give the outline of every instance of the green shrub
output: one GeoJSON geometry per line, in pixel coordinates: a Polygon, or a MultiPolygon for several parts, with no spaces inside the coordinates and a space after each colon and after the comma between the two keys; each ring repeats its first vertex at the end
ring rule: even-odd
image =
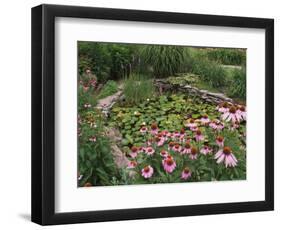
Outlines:
{"type": "Polygon", "coordinates": [[[246,69],[244,68],[240,69],[237,69],[233,71],[232,79],[232,83],[230,89],[230,96],[239,98],[246,99],[246,69]]]}
{"type": "Polygon", "coordinates": [[[218,48],[216,49],[211,49],[207,51],[207,56],[209,60],[215,61],[225,65],[242,65],[246,63],[246,54],[245,50],[238,49],[222,48],[218,48]]]}
{"type": "Polygon", "coordinates": [[[184,61],[184,51],[183,47],[176,46],[146,45],[142,50],[142,55],[141,55],[145,63],[150,67],[152,67],[153,71],[155,77],[159,78],[163,77],[167,77],[171,75],[173,75],[179,71],[184,61]]]}
{"type": "Polygon", "coordinates": [[[88,109],[84,107],[86,106],[84,105],[89,104],[92,109],[97,103],[96,99],[93,95],[95,88],[90,85],[88,86],[86,90],[84,85],[86,81],[82,81],[81,79],[79,86],[78,84],[78,110],[79,114],[83,114],[84,112],[88,110],[88,109]]]}
{"type": "Polygon", "coordinates": [[[124,93],[126,102],[130,104],[136,104],[145,100],[153,96],[155,90],[154,87],[152,80],[142,75],[135,74],[131,74],[128,79],[127,78],[124,82],[124,93]]]}
{"type": "Polygon", "coordinates": [[[94,186],[101,185],[111,185],[111,180],[117,173],[116,165],[115,165],[113,156],[111,152],[111,144],[109,138],[105,134],[104,125],[102,120],[102,116],[98,115],[97,111],[89,111],[81,117],[82,122],[79,127],[81,135],[79,137],[79,151],[78,155],[79,159],[79,174],[83,176],[79,182],[79,186],[84,186],[87,182],[94,186]],[[88,124],[95,122],[95,129],[88,124]],[[91,141],[90,138],[93,138],[94,136],[97,140],[91,141]]]}
{"type": "Polygon", "coordinates": [[[203,58],[197,59],[199,58],[194,58],[193,63],[193,67],[192,72],[201,76],[203,80],[207,82],[213,87],[221,87],[225,85],[226,81],[226,73],[225,69],[216,63],[214,62],[209,61],[203,58]]]}
{"type": "Polygon", "coordinates": [[[99,81],[102,80],[107,79],[109,76],[110,72],[111,58],[109,54],[107,46],[104,46],[106,45],[102,43],[90,42],[78,42],[78,54],[79,60],[78,64],[79,74],[82,74],[87,69],[89,69],[98,77],[99,81]]]}
{"type": "Polygon", "coordinates": [[[106,97],[112,95],[118,91],[118,86],[116,82],[112,80],[110,80],[106,82],[98,96],[99,99],[101,99],[106,97]]]}
{"type": "Polygon", "coordinates": [[[99,81],[105,81],[109,79],[116,79],[121,78],[130,73],[131,69],[132,56],[133,56],[136,49],[134,49],[134,45],[120,44],[103,43],[97,42],[78,42],[78,53],[79,61],[78,66],[79,74],[85,73],[85,69],[89,69],[97,76],[99,81]]]}

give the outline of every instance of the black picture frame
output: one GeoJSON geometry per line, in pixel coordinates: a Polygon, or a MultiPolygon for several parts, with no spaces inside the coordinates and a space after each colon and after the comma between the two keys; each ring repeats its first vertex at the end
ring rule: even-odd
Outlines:
{"type": "Polygon", "coordinates": [[[64,224],[90,222],[108,221],[151,218],[156,218],[186,216],[213,214],[245,212],[274,210],[274,204],[274,20],[270,19],[192,14],[180,13],[145,11],[118,9],[85,7],[54,5],[40,5],[32,8],[32,221],[42,225],[64,224]],[[55,17],[63,17],[97,19],[119,20],[145,22],[202,25],[265,29],[265,90],[266,94],[265,103],[265,117],[266,121],[265,134],[266,143],[265,152],[265,201],[259,201],[181,206],[129,209],[64,213],[55,213],[55,86],[55,48],[54,44],[55,30],[55,17]]]}

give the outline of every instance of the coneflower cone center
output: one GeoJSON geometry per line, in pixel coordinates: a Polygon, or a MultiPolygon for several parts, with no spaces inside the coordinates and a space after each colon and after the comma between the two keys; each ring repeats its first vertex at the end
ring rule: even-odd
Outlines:
{"type": "Polygon", "coordinates": [[[224,147],[223,152],[225,155],[229,155],[231,152],[231,151],[230,147],[224,147]]]}
{"type": "Polygon", "coordinates": [[[229,112],[234,114],[235,112],[236,114],[236,109],[233,105],[231,108],[230,106],[229,112]]]}

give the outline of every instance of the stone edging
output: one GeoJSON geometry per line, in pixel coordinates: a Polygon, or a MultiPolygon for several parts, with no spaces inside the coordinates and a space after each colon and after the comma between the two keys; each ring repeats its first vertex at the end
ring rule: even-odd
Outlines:
{"type": "Polygon", "coordinates": [[[155,79],[154,83],[157,88],[159,88],[160,93],[161,92],[167,90],[174,90],[191,95],[192,96],[197,96],[201,98],[208,103],[217,104],[227,101],[233,103],[233,100],[230,98],[221,93],[216,93],[210,92],[206,90],[201,90],[196,87],[186,84],[173,84],[169,83],[166,79],[155,79]]]}

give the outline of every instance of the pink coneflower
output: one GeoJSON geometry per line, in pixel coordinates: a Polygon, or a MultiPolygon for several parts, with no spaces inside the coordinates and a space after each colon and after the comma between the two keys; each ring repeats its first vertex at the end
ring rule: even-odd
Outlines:
{"type": "Polygon", "coordinates": [[[218,120],[217,119],[213,120],[213,121],[209,123],[209,126],[215,130],[222,130],[224,127],[223,123],[222,123],[218,120]]]}
{"type": "Polygon", "coordinates": [[[195,138],[197,142],[204,140],[204,136],[203,136],[201,131],[199,130],[197,130],[196,133],[195,138]]]}
{"type": "Polygon", "coordinates": [[[172,157],[169,156],[167,157],[166,158],[162,160],[162,164],[165,171],[169,173],[171,173],[175,170],[176,166],[176,163],[172,157]]]}
{"type": "Polygon", "coordinates": [[[84,108],[90,108],[91,106],[91,104],[87,103],[85,103],[84,106],[84,108]]]}
{"type": "Polygon", "coordinates": [[[181,129],[179,135],[180,133],[179,138],[182,139],[183,139],[185,135],[185,129],[183,128],[181,129]]]}
{"type": "Polygon", "coordinates": [[[176,152],[181,152],[181,146],[177,143],[173,146],[172,150],[176,152]]]}
{"type": "Polygon", "coordinates": [[[224,129],[224,124],[219,121],[217,123],[217,130],[221,130],[224,129]]]}
{"type": "Polygon", "coordinates": [[[141,170],[141,172],[142,176],[146,179],[152,177],[154,171],[152,167],[149,165],[145,167],[141,170]]]}
{"type": "Polygon", "coordinates": [[[158,127],[156,123],[153,123],[151,126],[151,131],[150,131],[152,135],[156,135],[158,132],[158,127]]]}
{"type": "Polygon", "coordinates": [[[245,106],[239,106],[237,110],[237,114],[242,118],[240,119],[246,120],[247,117],[246,110],[245,106]]]}
{"type": "Polygon", "coordinates": [[[160,151],[160,155],[165,158],[166,157],[169,155],[167,151],[163,149],[163,150],[160,151]]]}
{"type": "Polygon", "coordinates": [[[131,151],[129,155],[133,158],[136,158],[138,154],[138,147],[134,146],[131,148],[131,151]]]}
{"type": "Polygon", "coordinates": [[[205,145],[204,147],[200,149],[200,153],[204,154],[205,155],[206,155],[212,152],[212,150],[209,146],[205,145]]]}
{"type": "Polygon", "coordinates": [[[146,128],[148,127],[142,126],[140,130],[141,133],[144,134],[146,133],[148,129],[146,128]]]}
{"type": "Polygon", "coordinates": [[[167,137],[170,137],[170,133],[166,130],[165,130],[161,132],[161,134],[165,141],[169,138],[167,137]]]}
{"type": "Polygon", "coordinates": [[[181,174],[181,179],[186,180],[190,178],[191,176],[191,172],[189,168],[187,167],[185,168],[184,169],[181,174]]]}
{"type": "Polygon", "coordinates": [[[146,148],[145,149],[145,153],[148,155],[153,155],[155,151],[152,147],[148,147],[146,148]]]}
{"type": "Polygon", "coordinates": [[[195,127],[190,127],[190,130],[194,132],[198,130],[199,129],[196,125],[195,127]]]}
{"type": "Polygon", "coordinates": [[[234,167],[236,166],[238,161],[237,160],[235,156],[234,156],[230,147],[224,147],[224,148],[218,151],[215,156],[215,159],[217,159],[217,162],[218,164],[224,161],[225,166],[228,167],[228,166],[230,167],[234,167]]]}
{"type": "Polygon", "coordinates": [[[138,153],[141,153],[145,151],[144,147],[138,147],[138,153]]]}
{"type": "Polygon", "coordinates": [[[160,136],[158,133],[158,135],[155,139],[156,143],[157,141],[157,146],[163,146],[165,141],[166,140],[162,137],[161,133],[160,136]]]}
{"type": "Polygon", "coordinates": [[[203,115],[200,120],[203,125],[207,125],[210,121],[209,117],[207,116],[209,115],[203,115]]]}
{"type": "Polygon", "coordinates": [[[172,133],[168,132],[167,131],[166,136],[167,139],[172,137],[172,133]]]}
{"type": "Polygon", "coordinates": [[[196,125],[195,120],[191,118],[192,119],[189,119],[187,124],[185,125],[192,130],[193,129],[197,128],[197,123],[196,125]]]}
{"type": "Polygon", "coordinates": [[[127,167],[127,168],[132,169],[136,167],[137,166],[137,162],[135,161],[129,161],[127,167]]]}
{"type": "Polygon", "coordinates": [[[226,122],[232,121],[232,123],[239,122],[240,122],[241,118],[242,119],[239,113],[237,113],[237,110],[235,106],[231,106],[227,112],[226,112],[222,115],[222,119],[228,121],[226,122]]]}
{"type": "Polygon", "coordinates": [[[182,149],[181,154],[184,155],[182,154],[187,154],[191,153],[191,146],[189,142],[186,142],[183,148],[182,149]]]}
{"type": "Polygon", "coordinates": [[[87,92],[89,90],[89,86],[83,86],[83,92],[87,92]]]}
{"type": "Polygon", "coordinates": [[[217,136],[216,139],[216,144],[221,147],[225,146],[224,145],[224,137],[220,136],[217,136]]]}
{"type": "MultiPolygon", "coordinates": [[[[146,143],[148,145],[146,146],[151,146],[154,140],[151,138],[149,139],[148,139],[146,143]]],[[[145,149],[144,148],[144,150],[145,150],[145,149]]]]}
{"type": "Polygon", "coordinates": [[[90,142],[96,142],[96,137],[95,136],[91,136],[89,139],[90,142]]]}
{"type": "Polygon", "coordinates": [[[173,132],[171,136],[172,138],[176,138],[180,137],[180,132],[176,131],[174,132],[173,132]]]}
{"type": "Polygon", "coordinates": [[[217,108],[219,112],[224,113],[228,111],[229,109],[229,103],[228,102],[224,102],[217,107],[217,108]]]}
{"type": "Polygon", "coordinates": [[[187,122],[188,123],[184,125],[190,129],[190,130],[195,131],[193,130],[197,129],[197,124],[194,119],[190,118],[187,122]]]}
{"type": "Polygon", "coordinates": [[[89,81],[89,84],[93,87],[95,87],[97,83],[98,82],[94,79],[93,79],[89,81]]]}
{"type": "Polygon", "coordinates": [[[231,129],[232,131],[238,128],[239,128],[240,124],[239,126],[239,122],[234,122],[236,123],[232,123],[230,127],[230,131],[231,129]]]}
{"type": "Polygon", "coordinates": [[[211,127],[211,128],[216,130],[217,128],[217,124],[216,120],[213,120],[213,121],[209,123],[209,127],[211,127]]]}
{"type": "Polygon", "coordinates": [[[196,147],[192,147],[189,155],[190,159],[194,160],[197,159],[198,151],[196,147]]]}
{"type": "Polygon", "coordinates": [[[168,150],[174,149],[173,148],[173,147],[175,144],[175,142],[169,142],[168,146],[168,150]]]}

